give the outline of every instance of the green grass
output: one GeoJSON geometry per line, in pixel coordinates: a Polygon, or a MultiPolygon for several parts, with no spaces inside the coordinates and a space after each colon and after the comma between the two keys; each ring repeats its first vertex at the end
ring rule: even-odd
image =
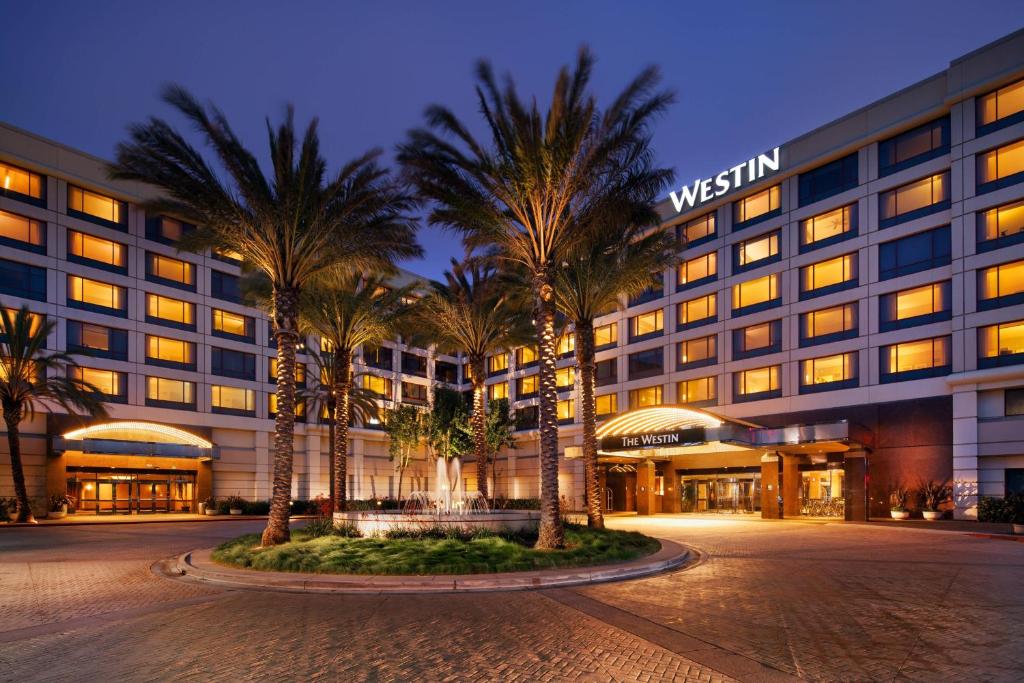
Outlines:
{"type": "Polygon", "coordinates": [[[656,552],[660,547],[659,541],[638,533],[614,530],[591,530],[583,526],[566,525],[566,549],[551,551],[534,550],[531,546],[536,537],[508,534],[478,533],[468,537],[431,532],[416,538],[356,538],[333,535],[316,536],[303,529],[293,530],[291,542],[266,549],[258,549],[259,534],[248,534],[224,543],[213,552],[213,560],[226,565],[260,570],[334,574],[423,575],[489,573],[597,565],[630,560],[656,552]]]}

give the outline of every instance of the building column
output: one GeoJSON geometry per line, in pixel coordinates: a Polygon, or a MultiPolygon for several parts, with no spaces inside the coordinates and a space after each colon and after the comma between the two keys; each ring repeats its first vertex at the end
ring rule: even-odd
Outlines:
{"type": "Polygon", "coordinates": [[[365,498],[363,491],[364,483],[364,440],[361,438],[350,438],[348,453],[349,452],[350,460],[347,464],[346,470],[352,478],[352,483],[350,487],[346,481],[349,500],[365,498]]]}
{"type": "Polygon", "coordinates": [[[664,513],[677,513],[681,512],[681,504],[680,477],[676,470],[668,466],[664,473],[665,487],[662,504],[664,513]]]}
{"type": "MultiPolygon", "coordinates": [[[[213,473],[212,460],[200,460],[197,465],[195,492],[195,498],[197,502],[203,502],[209,499],[213,494],[213,473]]],[[[198,504],[194,509],[198,513],[198,504]]]]}
{"type": "Polygon", "coordinates": [[[655,466],[653,462],[649,460],[645,460],[637,465],[636,472],[636,507],[638,515],[651,515],[655,513],[655,466]]]}
{"type": "Polygon", "coordinates": [[[66,454],[63,452],[50,452],[46,458],[46,495],[49,496],[65,494],[67,490],[66,454]]]}
{"type": "Polygon", "coordinates": [[[257,431],[254,436],[255,442],[255,469],[253,498],[257,500],[263,500],[270,499],[271,495],[273,474],[270,455],[271,433],[264,431],[257,431]]]}
{"type": "Polygon", "coordinates": [[[953,484],[954,518],[976,520],[979,495],[979,473],[977,407],[977,399],[976,384],[956,386],[957,391],[953,394],[953,484]]]}
{"type": "Polygon", "coordinates": [[[843,463],[844,469],[844,520],[849,521],[868,521],[867,492],[867,453],[862,450],[845,452],[843,463]]]}
{"type": "Polygon", "coordinates": [[[779,519],[781,515],[778,500],[780,495],[779,456],[774,453],[765,453],[761,458],[761,513],[763,519],[779,519]]]}
{"type": "Polygon", "coordinates": [[[321,437],[317,428],[307,427],[305,440],[306,450],[306,484],[307,488],[306,499],[312,499],[319,495],[330,497],[325,493],[328,483],[322,478],[321,455],[321,437]]]}
{"type": "Polygon", "coordinates": [[[602,513],[607,513],[607,497],[606,493],[607,487],[607,466],[599,464],[598,466],[598,484],[600,500],[600,505],[602,513]]]}
{"type": "Polygon", "coordinates": [[[801,456],[791,455],[782,455],[782,475],[781,488],[783,500],[783,517],[790,517],[797,518],[800,514],[799,492],[800,488],[800,474],[798,468],[801,456]]]}

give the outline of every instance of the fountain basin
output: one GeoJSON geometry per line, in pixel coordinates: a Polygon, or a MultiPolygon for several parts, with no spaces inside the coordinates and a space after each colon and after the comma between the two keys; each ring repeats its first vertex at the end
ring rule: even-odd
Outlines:
{"type": "Polygon", "coordinates": [[[519,531],[537,529],[541,512],[532,510],[509,510],[507,511],[475,511],[452,514],[429,512],[377,511],[361,511],[337,512],[332,515],[336,526],[346,524],[356,528],[365,536],[378,536],[392,530],[416,531],[439,527],[467,530],[484,529],[491,531],[519,531]]]}

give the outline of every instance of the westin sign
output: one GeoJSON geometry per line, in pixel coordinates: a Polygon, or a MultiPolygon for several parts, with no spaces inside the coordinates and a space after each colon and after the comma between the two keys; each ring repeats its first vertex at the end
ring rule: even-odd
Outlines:
{"type": "Polygon", "coordinates": [[[709,178],[695,180],[691,185],[682,187],[679,193],[670,192],[670,197],[677,213],[694,208],[734,190],[763,178],[780,170],[780,148],[776,147],[769,153],[760,155],[709,178]]]}

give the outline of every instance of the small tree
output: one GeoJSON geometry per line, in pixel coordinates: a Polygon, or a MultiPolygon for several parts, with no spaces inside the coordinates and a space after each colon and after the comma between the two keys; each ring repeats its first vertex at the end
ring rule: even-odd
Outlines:
{"type": "Polygon", "coordinates": [[[425,425],[424,415],[420,410],[410,405],[403,404],[394,409],[389,409],[385,411],[383,423],[384,429],[389,438],[389,459],[393,462],[398,473],[398,483],[397,498],[401,505],[404,474],[406,469],[411,463],[416,449],[424,437],[425,425]]]}
{"type": "Polygon", "coordinates": [[[496,495],[495,491],[497,478],[494,466],[499,452],[503,448],[516,448],[515,435],[516,426],[507,399],[496,399],[489,404],[486,419],[486,441],[485,462],[482,469],[483,477],[487,477],[487,465],[491,464],[492,468],[494,485],[490,489],[492,505],[496,495]]]}
{"type": "Polygon", "coordinates": [[[431,454],[434,458],[442,458],[447,461],[459,457],[472,450],[473,445],[468,413],[464,399],[459,392],[438,386],[434,391],[434,399],[432,407],[426,418],[425,438],[431,454]]]}

